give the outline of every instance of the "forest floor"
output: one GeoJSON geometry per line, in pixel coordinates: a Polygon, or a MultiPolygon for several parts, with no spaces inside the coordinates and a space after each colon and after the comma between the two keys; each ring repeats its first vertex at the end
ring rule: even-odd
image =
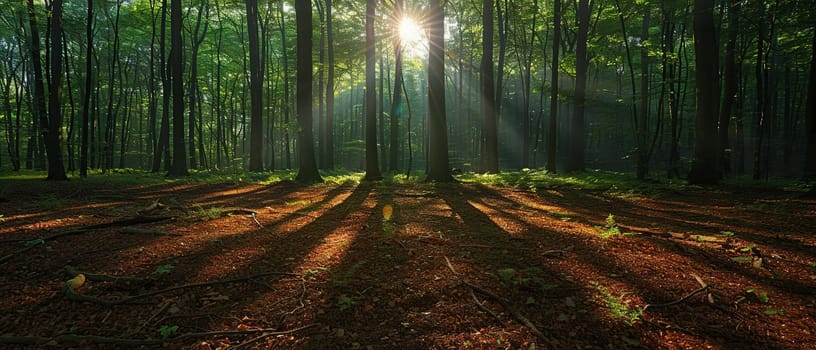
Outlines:
{"type": "Polygon", "coordinates": [[[4,178],[0,190],[0,348],[38,348],[343,349],[816,349],[816,200],[799,189],[728,186],[705,188],[689,186],[661,187],[643,192],[616,188],[540,185],[510,186],[463,183],[448,184],[351,182],[305,186],[288,181],[263,184],[161,180],[146,182],[72,180],[66,183],[51,183],[36,179],[4,178]]]}

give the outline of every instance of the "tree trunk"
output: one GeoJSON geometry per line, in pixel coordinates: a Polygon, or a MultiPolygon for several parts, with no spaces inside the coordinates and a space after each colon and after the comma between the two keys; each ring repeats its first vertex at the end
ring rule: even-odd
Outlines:
{"type": "Polygon", "coordinates": [[[324,167],[327,169],[334,169],[334,133],[334,94],[335,76],[334,49],[332,4],[332,0],[325,0],[326,14],[327,48],[327,64],[328,66],[326,88],[326,119],[324,140],[326,144],[324,148],[325,154],[325,162],[324,167]]]}
{"type": "Polygon", "coordinates": [[[557,142],[556,142],[558,123],[557,124],[558,104],[558,84],[559,50],[561,43],[561,0],[554,0],[554,8],[553,53],[551,69],[551,86],[550,117],[547,148],[547,163],[546,167],[549,172],[556,173],[556,154],[557,142]]]}
{"type": "MultiPolygon", "coordinates": [[[[85,93],[83,97],[83,104],[81,128],[80,153],[80,177],[87,177],[88,165],[89,129],[89,112],[91,108],[92,83],[93,41],[93,29],[94,7],[93,0],[87,0],[86,44],[86,63],[85,68],[86,72],[85,81],[85,93]]],[[[153,70],[152,63],[150,69],[153,70]]]]}
{"type": "Polygon", "coordinates": [[[445,73],[444,69],[445,61],[445,45],[444,41],[445,19],[444,4],[443,0],[431,0],[429,11],[429,53],[428,76],[429,126],[429,157],[427,181],[447,182],[452,181],[449,166],[445,95],[445,73]]]}
{"type": "Polygon", "coordinates": [[[259,172],[263,170],[263,138],[262,99],[263,87],[259,48],[258,29],[258,11],[257,0],[246,0],[247,22],[249,38],[250,80],[250,102],[251,106],[250,111],[250,150],[249,171],[259,172]]]}
{"type": "Polygon", "coordinates": [[[816,179],[816,32],[813,34],[812,53],[809,80],[806,101],[805,115],[806,131],[806,152],[805,169],[804,174],[806,179],[816,179]]]}
{"type": "Polygon", "coordinates": [[[585,140],[586,136],[584,116],[585,112],[587,77],[588,66],[587,45],[589,26],[591,11],[589,4],[589,0],[579,0],[578,5],[577,19],[578,23],[578,31],[576,41],[576,76],[574,105],[572,124],[571,155],[567,170],[570,171],[583,171],[585,159],[585,140]]]}
{"type": "MultiPolygon", "coordinates": [[[[284,142],[285,164],[285,169],[291,169],[292,167],[291,161],[290,136],[289,132],[290,126],[290,89],[289,72],[288,51],[286,35],[284,4],[284,0],[281,0],[279,9],[281,18],[280,22],[281,44],[283,67],[284,93],[284,102],[283,107],[284,121],[284,142]]],[[[311,34],[309,34],[309,47],[311,47],[311,34]]],[[[309,26],[311,26],[311,15],[309,15],[309,26]]],[[[310,119],[311,117],[311,108],[310,110],[310,119]]],[[[299,34],[297,38],[301,38],[299,34]]]]}
{"type": "Polygon", "coordinates": [[[376,181],[382,179],[379,167],[377,151],[377,133],[376,84],[375,72],[376,66],[375,37],[374,28],[376,0],[366,0],[366,20],[365,24],[366,40],[366,53],[365,57],[366,71],[365,82],[366,80],[365,101],[365,147],[366,173],[364,179],[368,181],[376,181]]]}
{"type": "Polygon", "coordinates": [[[181,0],[171,0],[171,48],[169,60],[169,65],[171,65],[171,80],[173,104],[173,155],[172,164],[167,175],[171,177],[184,176],[188,176],[187,163],[184,135],[185,130],[184,125],[184,92],[183,88],[182,21],[182,11],[181,0]]]}
{"type": "Polygon", "coordinates": [[[484,146],[483,159],[483,170],[487,173],[499,173],[498,158],[498,126],[495,103],[496,105],[494,86],[493,42],[494,30],[493,14],[494,15],[493,0],[483,0],[482,7],[482,21],[483,25],[482,38],[482,57],[480,69],[481,79],[482,107],[483,120],[482,133],[482,142],[484,146]]]}
{"type": "Polygon", "coordinates": [[[162,0],[161,10],[160,49],[159,62],[160,78],[162,85],[162,102],[163,106],[158,141],[155,150],[151,171],[155,173],[160,171],[163,162],[165,170],[169,170],[170,163],[169,152],[169,114],[171,89],[168,75],[172,67],[166,63],[166,33],[167,11],[167,0],[162,0]]]}
{"type": "Polygon", "coordinates": [[[719,118],[719,139],[721,151],[720,153],[721,171],[725,177],[731,172],[730,161],[730,149],[729,134],[730,122],[732,115],[733,107],[737,100],[738,88],[738,84],[736,54],[736,47],[739,31],[739,25],[741,4],[741,0],[729,0],[728,17],[729,17],[728,40],[726,44],[724,74],[724,92],[723,103],[719,118]]]}
{"type": "Polygon", "coordinates": [[[297,143],[299,167],[296,181],[310,183],[323,182],[318,170],[314,150],[312,103],[312,13],[309,0],[295,0],[296,23],[297,33],[297,86],[296,90],[298,122],[299,126],[297,143]]]}
{"type": "Polygon", "coordinates": [[[640,104],[640,115],[637,121],[637,130],[636,135],[638,146],[638,157],[636,173],[636,177],[640,180],[644,180],[648,174],[650,158],[648,125],[650,93],[649,90],[649,59],[647,43],[649,40],[650,15],[651,15],[650,7],[647,6],[642,25],[641,42],[641,81],[640,104]]]}
{"type": "Polygon", "coordinates": [[[399,170],[398,154],[399,150],[399,119],[402,114],[402,102],[403,70],[403,59],[402,44],[399,32],[399,21],[403,20],[403,0],[395,0],[394,5],[394,15],[395,21],[394,25],[396,33],[393,35],[395,60],[394,87],[392,91],[392,101],[390,111],[390,133],[389,168],[393,173],[399,170]]]}
{"type": "Polygon", "coordinates": [[[691,170],[688,176],[689,184],[717,184],[721,177],[718,161],[720,157],[717,128],[719,105],[720,87],[718,75],[718,55],[716,43],[714,21],[714,0],[694,0],[694,42],[696,67],[696,90],[697,108],[695,120],[695,139],[691,170]]]}

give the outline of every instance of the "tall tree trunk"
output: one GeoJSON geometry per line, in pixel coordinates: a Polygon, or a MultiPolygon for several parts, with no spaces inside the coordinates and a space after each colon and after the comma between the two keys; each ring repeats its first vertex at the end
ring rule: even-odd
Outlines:
{"type": "Polygon", "coordinates": [[[640,180],[644,180],[648,174],[650,157],[649,144],[649,136],[648,127],[650,94],[649,89],[649,69],[650,65],[647,44],[649,40],[649,31],[651,12],[650,7],[647,6],[642,25],[641,40],[641,82],[640,105],[640,115],[637,121],[637,130],[636,135],[638,146],[638,157],[636,173],[636,177],[640,180]]]}
{"type": "Polygon", "coordinates": [[[589,0],[579,0],[577,13],[578,29],[576,40],[576,76],[574,106],[572,122],[571,155],[567,170],[570,171],[583,171],[585,159],[585,142],[586,136],[584,116],[585,112],[587,77],[588,66],[587,45],[589,26],[591,11],[589,4],[589,0]]]}
{"type": "Polygon", "coordinates": [[[444,69],[445,61],[445,45],[444,40],[445,22],[444,0],[431,0],[429,11],[429,53],[428,76],[429,126],[429,156],[427,181],[447,182],[452,181],[449,166],[445,94],[445,73],[444,69]]]}
{"type": "MultiPolygon", "coordinates": [[[[288,51],[286,35],[284,4],[284,0],[281,0],[279,9],[280,13],[280,22],[281,44],[283,67],[284,93],[284,102],[283,107],[284,121],[283,119],[284,127],[284,142],[285,164],[286,169],[291,169],[292,167],[291,161],[290,136],[289,132],[290,126],[290,88],[288,51]]],[[[309,45],[311,48],[311,34],[309,34],[309,45]]],[[[311,15],[309,15],[309,24],[311,27],[311,15]]],[[[310,121],[311,119],[311,108],[310,110],[310,121]]]]}
{"type": "Polygon", "coordinates": [[[295,0],[296,23],[297,33],[297,85],[296,89],[298,125],[299,124],[297,143],[299,167],[296,181],[308,183],[322,182],[322,178],[318,171],[315,156],[313,130],[312,90],[312,13],[309,0],[295,0]]]}
{"type": "Polygon", "coordinates": [[[379,167],[377,151],[377,135],[376,81],[375,73],[376,65],[375,38],[374,28],[376,0],[366,0],[366,20],[365,24],[366,40],[366,51],[365,60],[366,68],[365,115],[365,147],[366,173],[364,179],[370,181],[374,181],[382,179],[379,167]]]}
{"type": "MultiPolygon", "coordinates": [[[[189,106],[188,129],[188,149],[189,165],[190,169],[195,169],[199,167],[196,158],[196,140],[199,144],[203,141],[196,137],[197,122],[198,118],[197,114],[198,92],[198,54],[200,46],[204,39],[208,28],[208,22],[204,23],[203,29],[201,28],[202,20],[205,15],[209,17],[208,1],[202,1],[199,7],[196,22],[192,32],[190,68],[190,77],[188,89],[189,106]]],[[[199,128],[204,126],[198,125],[199,128]]],[[[203,161],[203,154],[201,160],[203,161]]]]}
{"type": "Polygon", "coordinates": [[[561,0],[554,0],[554,8],[553,53],[551,69],[551,84],[552,88],[550,106],[550,117],[547,148],[547,163],[546,167],[549,172],[556,173],[556,156],[557,142],[556,142],[558,123],[557,124],[558,106],[558,84],[559,54],[559,50],[561,43],[561,0]]]}
{"type": "Polygon", "coordinates": [[[171,91],[169,76],[171,67],[166,61],[166,33],[167,11],[167,0],[162,0],[161,10],[160,49],[159,62],[160,78],[162,86],[162,115],[157,145],[156,144],[151,172],[159,172],[163,162],[165,170],[169,170],[170,163],[169,150],[169,115],[171,91]]]}
{"type": "Polygon", "coordinates": [[[813,33],[812,53],[808,86],[806,101],[805,115],[806,131],[806,156],[804,174],[806,179],[816,179],[816,32],[813,33]]]}
{"type": "Polygon", "coordinates": [[[694,41],[696,68],[696,88],[697,110],[695,120],[695,139],[691,170],[688,176],[689,184],[717,184],[721,177],[719,162],[720,155],[718,143],[717,127],[719,107],[720,87],[718,75],[718,55],[716,43],[714,21],[714,0],[694,0],[694,41]]]}
{"type": "Polygon", "coordinates": [[[483,122],[482,131],[482,142],[484,146],[483,159],[483,170],[487,173],[499,173],[498,158],[498,126],[495,103],[496,105],[494,86],[493,42],[494,32],[494,24],[493,20],[494,14],[494,4],[493,0],[483,0],[482,5],[482,22],[483,26],[482,35],[482,57],[480,66],[483,122]]]}
{"type": "Polygon", "coordinates": [[[169,59],[169,65],[171,65],[171,80],[173,103],[173,155],[172,164],[167,175],[172,177],[179,176],[188,176],[187,163],[184,135],[184,91],[183,86],[182,17],[182,11],[181,0],[171,0],[171,49],[169,59]]]}
{"type": "Polygon", "coordinates": [[[249,170],[257,172],[263,171],[263,135],[262,102],[263,84],[261,76],[261,70],[258,33],[258,11],[257,0],[246,0],[246,5],[249,41],[250,71],[250,101],[251,107],[250,112],[251,116],[250,121],[250,153],[249,170]]]}
{"type": "MultiPolygon", "coordinates": [[[[92,83],[93,53],[93,29],[94,7],[93,0],[87,0],[86,46],[85,85],[85,93],[83,97],[83,103],[81,129],[80,152],[80,177],[87,177],[88,165],[89,129],[89,112],[91,108],[92,83]]],[[[150,69],[153,70],[152,63],[150,69]]]]}
{"type": "Polygon", "coordinates": [[[720,163],[723,175],[726,176],[731,172],[730,161],[730,153],[729,130],[733,107],[737,100],[738,88],[738,84],[736,54],[736,47],[739,31],[741,0],[730,0],[728,10],[729,25],[728,28],[728,37],[726,45],[724,73],[724,92],[723,103],[719,118],[719,139],[721,151],[720,156],[720,163]]]}
{"type": "Polygon", "coordinates": [[[51,4],[50,33],[51,42],[50,67],[50,71],[51,81],[49,87],[49,114],[47,123],[43,125],[46,154],[48,162],[48,171],[47,180],[58,181],[67,180],[64,166],[61,146],[62,138],[62,113],[61,109],[62,67],[62,20],[63,4],[62,0],[53,0],[51,4]]]}
{"type": "Polygon", "coordinates": [[[334,169],[334,101],[335,72],[334,53],[333,21],[332,8],[332,0],[325,0],[326,14],[327,48],[327,63],[328,67],[326,87],[326,117],[324,141],[326,144],[324,148],[325,154],[325,162],[324,167],[327,169],[334,169]]]}
{"type": "Polygon", "coordinates": [[[398,160],[399,144],[399,119],[402,114],[402,103],[403,71],[403,55],[402,44],[399,32],[399,21],[403,21],[403,0],[395,0],[394,4],[395,32],[393,39],[395,59],[394,86],[392,93],[392,101],[390,111],[390,132],[389,169],[394,172],[400,169],[398,160]]]}
{"type": "Polygon", "coordinates": [[[28,9],[30,32],[30,41],[29,49],[31,54],[32,66],[34,73],[33,107],[32,112],[33,116],[31,126],[31,130],[28,143],[28,150],[26,166],[30,170],[35,162],[39,164],[39,148],[41,136],[38,136],[38,130],[44,134],[48,123],[48,118],[45,97],[45,91],[41,55],[39,31],[36,18],[35,8],[32,0],[28,0],[27,5],[28,9]]]}

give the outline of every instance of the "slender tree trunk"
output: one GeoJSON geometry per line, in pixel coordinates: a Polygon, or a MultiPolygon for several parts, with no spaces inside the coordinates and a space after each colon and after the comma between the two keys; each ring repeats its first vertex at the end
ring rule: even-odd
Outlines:
{"type": "Polygon", "coordinates": [[[427,181],[447,182],[452,181],[449,166],[445,94],[445,45],[444,40],[445,22],[444,0],[431,0],[429,11],[429,53],[428,76],[429,126],[429,156],[427,181]]]}
{"type": "Polygon", "coordinates": [[[390,111],[390,137],[389,168],[393,173],[400,169],[398,160],[399,144],[399,119],[402,114],[402,103],[403,71],[403,60],[402,43],[399,33],[399,21],[403,20],[403,0],[395,0],[394,4],[395,32],[393,41],[395,58],[394,86],[392,93],[392,101],[390,111]]]}
{"type": "Polygon", "coordinates": [[[365,24],[366,38],[366,75],[365,79],[366,83],[365,100],[365,147],[366,171],[365,180],[370,181],[376,181],[382,179],[379,167],[377,151],[377,140],[376,77],[375,78],[376,61],[374,23],[375,19],[375,8],[376,4],[375,0],[366,0],[366,20],[365,24]]]}
{"type": "MultiPolygon", "coordinates": [[[[80,177],[87,177],[88,166],[89,128],[89,113],[91,106],[92,85],[93,51],[93,29],[94,7],[93,0],[87,0],[86,46],[85,85],[85,93],[83,97],[83,103],[81,129],[80,154],[80,177]]],[[[150,69],[153,70],[152,63],[150,69]]]]}
{"type": "MultiPolygon", "coordinates": [[[[284,91],[284,102],[283,107],[284,121],[284,142],[285,164],[287,170],[292,168],[291,160],[290,137],[289,131],[290,125],[290,90],[288,52],[285,22],[284,1],[282,0],[279,7],[280,13],[280,29],[281,37],[283,69],[284,91]]],[[[311,15],[310,15],[309,22],[311,27],[311,15]]]]}
{"type": "Polygon", "coordinates": [[[586,131],[584,118],[585,110],[587,78],[588,65],[587,46],[588,35],[591,12],[589,0],[579,0],[577,13],[578,29],[576,47],[576,79],[573,116],[572,121],[571,155],[568,167],[568,171],[583,171],[584,169],[586,131]]]}
{"type": "Polygon", "coordinates": [[[298,122],[299,126],[298,135],[298,155],[299,167],[296,181],[308,183],[322,182],[322,178],[318,172],[314,150],[312,96],[312,14],[309,0],[295,0],[296,23],[297,33],[297,86],[296,90],[298,122]]]}
{"type": "Polygon", "coordinates": [[[173,103],[173,155],[172,164],[168,173],[170,177],[181,176],[188,176],[187,163],[184,135],[184,97],[182,60],[183,62],[182,23],[182,11],[181,0],[171,0],[171,49],[170,56],[168,61],[171,66],[171,80],[173,103]]]}
{"type": "Polygon", "coordinates": [[[326,144],[324,149],[325,151],[325,163],[324,167],[327,169],[334,169],[334,101],[335,78],[334,45],[333,29],[332,0],[325,0],[326,14],[327,48],[327,63],[328,67],[326,87],[326,119],[324,140],[326,144]]]}
{"type": "Polygon", "coordinates": [[[166,35],[167,9],[167,0],[162,0],[161,10],[160,49],[159,62],[160,78],[162,85],[162,115],[157,145],[156,144],[151,172],[160,172],[162,163],[164,163],[164,169],[169,170],[170,163],[169,152],[169,114],[171,91],[170,83],[168,75],[172,67],[166,63],[166,35]]]}
{"type": "Polygon", "coordinates": [[[250,120],[250,153],[249,170],[257,172],[263,171],[263,138],[262,99],[263,87],[259,48],[258,29],[258,11],[257,0],[246,0],[246,5],[249,41],[250,69],[250,98],[251,108],[250,112],[251,116],[250,120]]]}
{"type": "Polygon", "coordinates": [[[203,142],[199,139],[197,140],[196,133],[198,116],[196,107],[198,102],[198,56],[200,46],[204,39],[208,28],[208,23],[205,23],[203,29],[201,27],[202,21],[205,15],[209,17],[208,1],[202,1],[199,7],[196,22],[192,34],[191,46],[190,75],[188,90],[189,105],[188,130],[188,149],[189,165],[190,169],[196,169],[199,165],[196,159],[196,141],[203,142]]]}
{"type": "Polygon", "coordinates": [[[29,47],[31,55],[32,67],[34,74],[34,90],[32,95],[33,99],[32,103],[33,107],[32,112],[33,116],[31,126],[31,131],[28,143],[27,168],[32,168],[35,163],[39,163],[39,145],[40,145],[38,133],[45,133],[47,129],[48,119],[45,97],[45,86],[43,80],[43,69],[42,65],[39,32],[33,0],[28,0],[28,9],[30,33],[30,43],[29,47]]]}
{"type": "Polygon", "coordinates": [[[694,40],[696,68],[696,85],[697,111],[695,119],[695,139],[691,170],[688,176],[689,184],[717,184],[721,177],[719,163],[720,155],[718,143],[717,123],[718,119],[720,88],[718,73],[718,55],[715,37],[714,18],[714,0],[694,0],[694,40]]]}
{"type": "Polygon", "coordinates": [[[648,126],[650,93],[649,78],[650,60],[646,43],[649,41],[649,30],[651,13],[650,9],[647,5],[642,25],[641,40],[641,75],[640,114],[637,123],[637,130],[636,135],[638,146],[638,156],[636,176],[640,180],[644,180],[648,174],[650,157],[649,146],[649,137],[648,126]]]}
{"type": "Polygon", "coordinates": [[[489,173],[499,173],[498,158],[498,126],[495,103],[496,105],[494,86],[493,42],[494,32],[494,24],[493,20],[494,14],[494,4],[493,0],[483,0],[482,5],[482,22],[483,26],[482,35],[482,56],[480,69],[481,79],[482,107],[483,120],[482,133],[482,141],[484,145],[483,160],[484,172],[489,173]]]}
{"type": "Polygon", "coordinates": [[[806,101],[805,116],[806,132],[806,156],[804,174],[806,179],[816,179],[816,32],[813,33],[812,53],[808,86],[806,101]]]}
{"type": "Polygon", "coordinates": [[[553,53],[551,69],[551,84],[552,88],[550,106],[550,117],[548,138],[547,151],[548,154],[546,167],[549,172],[556,173],[556,154],[557,144],[556,140],[558,127],[557,119],[558,111],[558,84],[559,54],[559,50],[561,43],[561,0],[554,0],[554,8],[553,53]]]}
{"type": "Polygon", "coordinates": [[[729,20],[728,37],[726,45],[724,75],[724,95],[722,107],[719,118],[719,139],[721,151],[720,159],[723,175],[726,176],[731,172],[730,161],[730,149],[729,134],[730,122],[732,115],[733,107],[737,100],[738,88],[738,84],[736,54],[736,44],[738,40],[741,3],[741,0],[730,0],[728,15],[729,20]]]}

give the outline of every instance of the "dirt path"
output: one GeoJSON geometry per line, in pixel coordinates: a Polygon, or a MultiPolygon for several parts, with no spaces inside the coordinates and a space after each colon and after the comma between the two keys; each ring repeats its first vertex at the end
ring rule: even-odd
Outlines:
{"type": "Polygon", "coordinates": [[[162,336],[171,347],[201,349],[245,348],[380,349],[538,349],[555,348],[618,349],[623,348],[816,349],[816,201],[794,192],[737,189],[665,191],[647,197],[571,189],[540,189],[536,192],[468,184],[440,185],[345,184],[304,187],[288,182],[262,185],[160,183],[149,185],[90,186],[81,182],[60,185],[22,180],[6,184],[0,209],[0,342],[12,347],[161,347],[162,336]],[[68,290],[65,283],[78,272],[87,276],[83,286],[68,290]],[[386,221],[382,208],[391,205],[394,214],[386,221]],[[132,278],[106,280],[100,275],[132,278]],[[133,223],[132,218],[156,222],[133,223]]]}

